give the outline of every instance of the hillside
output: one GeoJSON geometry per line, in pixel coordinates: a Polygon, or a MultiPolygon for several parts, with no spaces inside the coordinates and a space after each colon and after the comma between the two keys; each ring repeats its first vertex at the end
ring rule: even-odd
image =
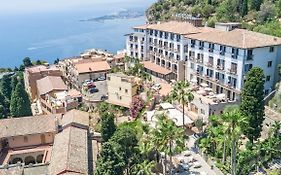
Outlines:
{"type": "Polygon", "coordinates": [[[151,6],[146,12],[147,17],[149,22],[153,22],[170,20],[175,18],[175,16],[191,14],[191,15],[196,17],[200,17],[204,19],[208,26],[214,26],[215,22],[241,22],[243,27],[251,30],[263,33],[281,37],[281,25],[279,21],[281,16],[281,0],[159,0],[151,6]]]}

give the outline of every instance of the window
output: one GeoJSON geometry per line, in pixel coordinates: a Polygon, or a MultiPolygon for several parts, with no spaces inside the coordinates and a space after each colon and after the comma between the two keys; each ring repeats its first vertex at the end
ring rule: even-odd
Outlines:
{"type": "Polygon", "coordinates": [[[26,136],[24,136],[24,141],[25,143],[28,142],[28,137],[26,136]]]}
{"type": "Polygon", "coordinates": [[[266,81],[270,81],[271,77],[270,76],[266,76],[266,81]]]}
{"type": "Polygon", "coordinates": [[[125,93],[128,93],[128,89],[125,89],[125,93]]]}
{"type": "Polygon", "coordinates": [[[268,61],[268,67],[272,67],[272,61],[268,61]]]}
{"type": "Polygon", "coordinates": [[[270,94],[269,93],[269,90],[267,88],[264,93],[266,95],[270,94]]]}
{"type": "Polygon", "coordinates": [[[106,78],[110,81],[112,79],[109,77],[106,78]]]}
{"type": "Polygon", "coordinates": [[[119,100],[122,100],[122,96],[119,96],[119,100]]]}
{"type": "Polygon", "coordinates": [[[119,87],[119,91],[121,91],[121,87],[119,87]]]}
{"type": "Polygon", "coordinates": [[[270,47],[269,53],[270,52],[274,52],[274,47],[270,47]]]}

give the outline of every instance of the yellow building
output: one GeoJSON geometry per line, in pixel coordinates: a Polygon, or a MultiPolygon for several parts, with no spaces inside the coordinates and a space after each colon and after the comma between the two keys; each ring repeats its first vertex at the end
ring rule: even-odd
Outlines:
{"type": "Polygon", "coordinates": [[[133,97],[136,95],[137,95],[138,88],[138,84],[135,77],[131,76],[128,76],[120,73],[117,73],[113,74],[108,74],[107,78],[108,94],[108,102],[115,105],[123,106],[129,108],[132,102],[133,97]]]}

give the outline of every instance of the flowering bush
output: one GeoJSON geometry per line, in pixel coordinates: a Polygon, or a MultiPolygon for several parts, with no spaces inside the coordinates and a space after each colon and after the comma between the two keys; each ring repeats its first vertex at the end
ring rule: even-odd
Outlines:
{"type": "Polygon", "coordinates": [[[141,96],[137,96],[133,97],[133,98],[130,109],[130,113],[132,118],[137,118],[140,112],[144,107],[145,103],[144,102],[140,97],[141,96]]]}

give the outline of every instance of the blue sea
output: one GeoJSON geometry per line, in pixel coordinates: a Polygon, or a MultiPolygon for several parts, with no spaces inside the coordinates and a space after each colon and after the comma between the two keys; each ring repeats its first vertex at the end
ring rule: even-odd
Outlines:
{"type": "MultiPolygon", "coordinates": [[[[118,50],[124,49],[125,45],[125,34],[132,32],[131,27],[145,23],[145,16],[132,19],[122,19],[108,20],[103,22],[85,21],[80,20],[116,13],[125,9],[143,12],[155,1],[153,0],[124,0],[104,0],[103,3],[94,0],[83,7],[82,5],[76,8],[70,7],[62,10],[58,9],[44,9],[40,11],[36,6],[25,11],[5,13],[0,13],[0,67],[13,67],[18,66],[22,63],[22,59],[27,56],[34,60],[42,59],[51,63],[58,58],[60,59],[73,56],[78,55],[83,51],[87,49],[94,48],[106,49],[114,54],[118,50]]],[[[69,2],[75,0],[69,0],[69,2]]]]}

